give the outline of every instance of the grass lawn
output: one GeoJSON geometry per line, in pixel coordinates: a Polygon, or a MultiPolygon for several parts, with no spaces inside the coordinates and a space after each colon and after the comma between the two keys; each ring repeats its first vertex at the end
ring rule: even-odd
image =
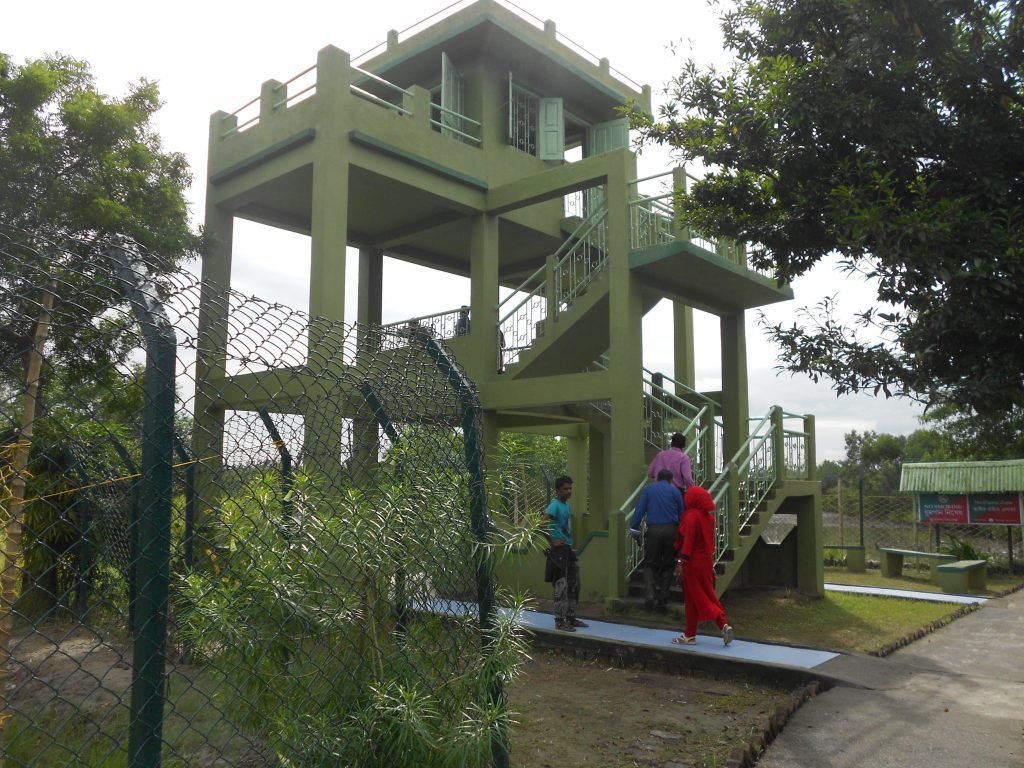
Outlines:
{"type": "MultiPolygon", "coordinates": [[[[849,572],[845,567],[825,567],[825,581],[832,583],[933,592],[941,592],[941,588],[930,580],[928,567],[916,570],[905,564],[902,577],[889,578],[882,575],[879,569],[869,569],[862,573],[849,572]]],[[[1024,581],[1024,576],[1005,573],[989,574],[987,580],[988,590],[986,594],[992,596],[1021,585],[1024,581]]]]}
{"type": "Polygon", "coordinates": [[[812,598],[785,590],[731,592],[724,601],[730,623],[734,626],[737,636],[742,638],[837,650],[867,653],[878,650],[910,633],[958,610],[959,605],[833,592],[827,592],[823,598],[812,598]]]}
{"type": "MultiPolygon", "coordinates": [[[[787,589],[734,589],[725,594],[723,603],[738,638],[817,647],[833,650],[866,653],[878,650],[935,621],[947,617],[961,608],[955,604],[833,592],[827,592],[823,598],[811,598],[787,589]]],[[[870,570],[865,573],[850,573],[844,568],[825,568],[825,582],[932,592],[942,591],[928,579],[928,571],[905,568],[901,578],[884,578],[878,570],[870,570]]],[[[666,615],[650,614],[630,605],[608,612],[601,605],[589,605],[581,612],[594,617],[660,627],[681,628],[683,619],[681,607],[676,606],[666,615]]],[[[989,596],[1023,584],[1024,577],[1002,574],[989,577],[989,596]]],[[[704,632],[714,632],[714,626],[706,624],[701,627],[704,632]]],[[[541,601],[540,610],[551,609],[541,601]]]]}

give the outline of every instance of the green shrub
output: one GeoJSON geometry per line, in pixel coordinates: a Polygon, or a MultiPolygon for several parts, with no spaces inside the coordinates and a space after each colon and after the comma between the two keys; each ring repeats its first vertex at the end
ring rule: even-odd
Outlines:
{"type": "Polygon", "coordinates": [[[975,547],[970,541],[950,535],[947,542],[941,546],[940,551],[945,554],[952,555],[959,560],[983,560],[988,561],[992,558],[990,554],[975,547]]]}

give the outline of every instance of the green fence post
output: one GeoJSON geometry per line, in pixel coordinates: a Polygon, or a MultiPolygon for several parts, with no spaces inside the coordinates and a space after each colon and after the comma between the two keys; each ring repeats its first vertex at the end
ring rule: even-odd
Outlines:
{"type": "Polygon", "coordinates": [[[146,342],[145,399],[143,418],[142,469],[138,523],[138,560],[135,566],[137,591],[128,749],[128,768],[159,768],[161,761],[167,631],[174,433],[176,338],[152,285],[147,283],[142,266],[133,263],[130,255],[122,248],[114,248],[111,255],[120,268],[121,279],[146,342]]]}
{"type": "MultiPolygon", "coordinates": [[[[422,338],[425,349],[457,394],[463,409],[462,425],[466,463],[470,478],[471,523],[476,540],[484,546],[490,539],[490,523],[488,518],[483,455],[483,442],[478,414],[480,402],[474,389],[438,342],[431,337],[422,338]]],[[[487,547],[481,546],[477,566],[477,577],[479,620],[485,643],[492,642],[495,623],[494,587],[492,557],[487,547]]],[[[505,737],[506,725],[503,721],[498,725],[499,733],[492,737],[491,747],[493,768],[509,768],[509,756],[505,737]]],[[[488,696],[490,705],[501,705],[504,701],[503,683],[496,674],[489,683],[488,696]]]]}

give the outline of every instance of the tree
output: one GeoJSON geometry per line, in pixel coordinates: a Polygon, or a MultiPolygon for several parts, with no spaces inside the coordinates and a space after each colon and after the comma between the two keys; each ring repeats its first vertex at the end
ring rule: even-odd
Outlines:
{"type": "Polygon", "coordinates": [[[1007,460],[1024,458],[1024,408],[1017,406],[1004,413],[984,416],[968,411],[958,410],[950,406],[941,406],[926,414],[924,421],[935,426],[935,431],[948,446],[949,458],[959,460],[981,461],[986,460],[1007,460]]]}
{"type": "MultiPolygon", "coordinates": [[[[6,500],[5,567],[0,580],[0,604],[11,607],[20,552],[25,468],[44,460],[55,442],[63,440],[65,449],[77,439],[53,405],[84,399],[88,382],[115,374],[124,376],[139,334],[127,332],[135,321],[124,308],[124,293],[103,253],[112,245],[129,240],[148,255],[148,267],[157,274],[169,272],[204,249],[204,236],[190,229],[185,192],[192,178],[183,155],[164,151],[150,121],[160,104],[157,85],[142,80],[121,100],[99,94],[86,63],[57,55],[19,64],[0,54],[0,272],[0,432],[17,434],[13,459],[15,492],[6,500]],[[33,432],[47,436],[50,445],[34,445],[33,432]],[[51,384],[68,397],[47,398],[51,384]],[[39,330],[46,328],[45,344],[35,342],[39,330]]],[[[43,509],[32,523],[36,532],[52,529],[58,513],[48,520],[43,509]]],[[[0,616],[0,639],[6,629],[7,614],[0,616]]],[[[46,460],[46,467],[59,467],[62,463],[46,460]]],[[[26,575],[35,573],[27,562],[26,575]]]]}
{"type": "Polygon", "coordinates": [[[842,268],[876,281],[878,303],[859,310],[851,324],[838,319],[834,297],[806,311],[804,324],[764,324],[769,336],[781,346],[781,367],[830,381],[838,394],[866,390],[914,398],[930,404],[949,402],[985,415],[1024,405],[1024,259],[1021,255],[1024,215],[1024,8],[998,0],[900,0],[890,3],[847,0],[739,0],[722,18],[725,43],[737,59],[726,72],[688,62],[670,85],[671,98],[656,117],[632,112],[642,141],[672,145],[684,161],[699,160],[710,170],[678,199],[680,214],[696,230],[749,243],[750,261],[788,283],[833,253],[840,256],[842,268]]]}
{"type": "MultiPolygon", "coordinates": [[[[155,272],[167,272],[203,252],[206,238],[190,228],[186,192],[192,177],[184,155],[165,151],[150,122],[160,103],[157,85],[142,79],[120,100],[99,94],[87,64],[65,56],[44,57],[18,66],[0,52],[0,179],[0,249],[10,252],[16,246],[23,256],[7,256],[0,281],[29,305],[38,302],[39,279],[60,275],[52,327],[52,357],[72,365],[108,364],[126,352],[110,342],[118,336],[91,328],[91,320],[120,302],[120,289],[97,254],[126,238],[146,252],[155,272]]],[[[36,313],[5,306],[0,315],[0,353],[19,355],[30,347],[36,313]]]]}

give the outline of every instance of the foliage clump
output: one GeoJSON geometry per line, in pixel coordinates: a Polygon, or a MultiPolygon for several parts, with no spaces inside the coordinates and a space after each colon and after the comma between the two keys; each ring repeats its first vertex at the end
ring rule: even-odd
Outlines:
{"type": "Polygon", "coordinates": [[[452,513],[467,506],[457,483],[423,489],[407,479],[379,489],[334,488],[323,493],[308,477],[298,477],[288,497],[279,495],[273,476],[256,476],[224,502],[211,536],[217,543],[208,568],[191,571],[181,583],[179,606],[183,638],[198,657],[221,677],[218,701],[226,715],[270,748],[281,766],[456,766],[489,764],[492,746],[508,737],[503,685],[517,675],[526,650],[514,625],[521,603],[497,614],[492,628],[481,630],[475,603],[475,580],[491,553],[475,539],[467,521],[452,513]]]}

